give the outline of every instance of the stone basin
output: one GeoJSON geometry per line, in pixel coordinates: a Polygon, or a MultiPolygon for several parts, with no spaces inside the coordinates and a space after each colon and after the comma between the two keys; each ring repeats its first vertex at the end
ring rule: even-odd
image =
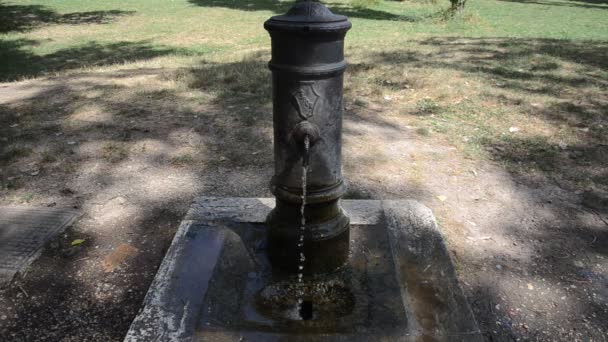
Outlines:
{"type": "Polygon", "coordinates": [[[431,211],[420,203],[408,200],[377,201],[373,200],[342,200],[341,205],[351,220],[349,263],[337,271],[321,275],[306,275],[300,285],[294,275],[273,273],[266,254],[267,228],[264,223],[266,216],[274,206],[274,199],[242,198],[203,198],[196,199],[181,225],[146,296],[143,308],[132,324],[125,341],[164,341],[168,340],[213,341],[483,341],[469,306],[459,286],[445,243],[431,211]]]}

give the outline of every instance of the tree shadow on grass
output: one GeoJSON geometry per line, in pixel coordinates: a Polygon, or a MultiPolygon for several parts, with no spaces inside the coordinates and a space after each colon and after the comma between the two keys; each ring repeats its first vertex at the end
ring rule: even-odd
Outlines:
{"type": "MultiPolygon", "coordinates": [[[[29,98],[0,105],[0,114],[11,114],[9,123],[18,125],[3,133],[10,143],[30,146],[31,156],[14,156],[7,161],[12,183],[11,191],[27,189],[53,197],[64,189],[72,189],[66,197],[81,197],[72,200],[83,209],[83,220],[58,240],[59,250],[47,250],[24,277],[19,277],[0,298],[0,312],[6,315],[6,329],[0,328],[0,339],[27,341],[44,337],[80,340],[118,340],[123,337],[136,314],[180,219],[194,195],[221,196],[270,196],[266,186],[272,171],[272,129],[270,73],[267,67],[268,53],[264,52],[246,56],[242,59],[230,62],[202,62],[195,67],[174,71],[162,70],[121,70],[115,73],[88,73],[61,76],[51,79],[52,87],[29,98]],[[124,242],[138,249],[136,257],[125,262],[114,272],[103,272],[104,257],[124,242]],[[20,173],[19,166],[31,162],[42,164],[40,173],[35,179],[20,173]],[[95,106],[104,119],[85,121],[79,114],[88,106],[95,106]],[[86,240],[75,255],[66,258],[60,251],[70,247],[70,241],[81,238],[86,240]],[[109,145],[124,146],[124,156],[113,160],[103,155],[109,145]],[[178,165],[172,157],[182,148],[193,148],[191,159],[182,158],[178,165]],[[137,207],[137,216],[120,217],[120,212],[131,207],[137,207]],[[44,162],[42,148],[58,160],[44,162]],[[179,83],[177,88],[157,89],[158,82],[163,85],[179,83]],[[198,91],[210,96],[203,99],[195,97],[198,91]],[[124,203],[113,205],[117,196],[123,199],[124,203]],[[187,190],[179,185],[189,181],[187,190]],[[101,154],[91,153],[100,146],[101,154]],[[30,298],[20,295],[25,290],[30,298]]],[[[356,116],[355,120],[363,121],[372,116],[356,116]]],[[[381,123],[380,119],[374,118],[370,125],[381,123]]]]}
{"type": "Polygon", "coordinates": [[[60,76],[40,81],[50,85],[26,98],[0,104],[2,145],[29,147],[29,153],[15,153],[3,159],[2,173],[9,176],[7,192],[33,191],[44,197],[51,195],[62,206],[71,201],[82,209],[83,219],[58,240],[59,250],[47,250],[25,276],[17,278],[0,296],[1,313],[7,317],[0,326],[0,340],[64,339],[87,340],[121,340],[138,310],[178,224],[193,197],[201,194],[221,196],[260,196],[259,185],[250,178],[263,177],[261,189],[266,189],[266,170],[271,170],[271,131],[268,90],[269,84],[261,88],[257,81],[269,82],[265,56],[227,64],[206,62],[192,69],[170,70],[122,70],[115,73],[91,72],[60,76]],[[105,257],[123,243],[138,249],[135,257],[122,263],[116,271],[106,273],[102,267],[105,257]],[[30,179],[19,171],[27,159],[40,166],[40,177],[30,179]],[[60,252],[78,237],[87,240],[71,258],[60,252]],[[249,80],[252,86],[234,87],[235,82],[249,80]],[[197,97],[199,88],[213,99],[197,97]],[[113,205],[116,195],[123,199],[123,204],[113,205]],[[164,89],[175,82],[181,87],[164,89]],[[91,116],[80,117],[83,111],[91,116]]]}
{"type": "Polygon", "coordinates": [[[0,33],[19,32],[23,32],[47,25],[58,24],[70,25],[93,24],[107,24],[120,17],[133,14],[134,11],[111,10],[105,11],[76,12],[64,14],[60,14],[53,10],[45,6],[39,5],[10,5],[0,2],[0,33]]]}
{"type": "MultiPolygon", "coordinates": [[[[569,148],[560,147],[557,141],[541,137],[527,137],[516,135],[504,135],[492,138],[485,138],[480,142],[491,150],[495,157],[516,169],[538,171],[557,182],[565,181],[578,190],[592,183],[607,191],[604,166],[608,159],[606,149],[608,142],[608,99],[605,91],[608,87],[608,60],[602,56],[608,55],[608,44],[604,42],[581,42],[547,39],[524,39],[494,38],[482,39],[430,38],[419,43],[428,49],[419,51],[401,50],[373,54],[367,58],[370,66],[389,66],[393,68],[447,70],[462,72],[468,77],[480,77],[485,87],[481,96],[497,103],[500,107],[513,109],[544,120],[547,124],[556,127],[564,126],[577,133],[579,143],[569,148]],[[546,97],[545,103],[532,103],[530,97],[546,97]]],[[[458,113],[464,109],[456,105],[448,113],[458,113]]]]}
{"type": "MultiPolygon", "coordinates": [[[[441,49],[437,57],[454,55],[459,52],[466,53],[472,58],[467,62],[463,63],[463,68],[470,68],[480,64],[493,63],[496,67],[498,62],[502,62],[522,57],[530,57],[540,54],[561,59],[567,62],[579,63],[587,67],[598,68],[608,68],[608,61],[600,56],[608,54],[608,43],[600,41],[578,41],[555,39],[494,38],[476,38],[470,39],[453,37],[455,38],[431,38],[421,42],[421,45],[435,46],[441,49]]],[[[531,71],[540,71],[545,70],[535,65],[531,71]]],[[[555,66],[548,69],[555,69],[555,66]]]]}
{"type": "MultiPolygon", "coordinates": [[[[141,252],[135,261],[125,264],[125,272],[105,274],[97,268],[80,274],[79,258],[75,258],[59,286],[70,291],[52,292],[55,274],[44,274],[39,278],[25,278],[21,284],[32,297],[41,298],[17,309],[17,316],[11,314],[8,319],[17,325],[10,329],[25,340],[45,336],[63,336],[83,341],[84,337],[121,339],[140,304],[179,219],[194,194],[214,196],[268,196],[265,184],[270,177],[272,168],[272,135],[269,72],[266,67],[267,55],[261,52],[233,62],[204,62],[193,68],[174,71],[151,71],[144,75],[141,70],[121,71],[115,74],[100,73],[79,79],[77,75],[56,79],[54,88],[26,99],[3,105],[0,114],[11,113],[11,123],[20,125],[1,133],[12,143],[32,148],[31,158],[15,155],[8,160],[11,177],[18,188],[53,196],[63,188],[72,188],[83,197],[75,201],[87,208],[101,206],[100,212],[115,213],[105,207],[108,201],[119,194],[126,199],[125,206],[136,205],[142,214],[136,219],[109,224],[95,222],[89,228],[95,236],[85,237],[96,244],[111,234],[126,234],[119,238],[136,246],[141,252]],[[41,149],[48,149],[59,161],[46,163],[37,178],[21,174],[19,167],[30,162],[39,163],[44,160],[41,149]],[[125,155],[115,159],[97,154],[90,151],[109,144],[124,146],[125,155]],[[82,109],[93,105],[110,119],[84,123],[80,116],[82,109]],[[195,149],[190,158],[173,159],[174,152],[185,147],[195,149]],[[181,84],[175,89],[159,90],[152,87],[159,80],[168,84],[181,84]],[[72,310],[87,318],[83,321],[66,319],[65,312],[72,310]],[[146,76],[138,80],[127,80],[128,84],[116,84],[116,80],[135,76],[146,76]],[[120,290],[115,297],[105,295],[113,285],[120,290]],[[159,215],[168,218],[165,226],[159,226],[159,215]],[[187,187],[178,187],[191,177],[195,180],[187,187]],[[198,90],[209,98],[196,98],[198,90]],[[48,293],[56,295],[61,301],[52,300],[48,293]],[[162,239],[155,239],[156,233],[163,234],[162,239]],[[101,287],[101,299],[96,295],[101,287]],[[157,173],[166,168],[168,173],[157,173]]],[[[372,54],[365,58],[370,63],[352,69],[363,74],[382,64],[398,68],[436,67],[450,69],[481,76],[489,82],[501,77],[525,85],[511,88],[517,92],[525,92],[527,79],[502,72],[494,73],[491,64],[485,69],[474,68],[481,55],[464,51],[462,56],[451,56],[437,44],[437,51],[428,54],[420,51],[398,51],[394,56],[390,53],[372,54]]],[[[400,129],[378,115],[355,112],[348,120],[368,123],[371,128],[388,129],[397,134],[400,129]]],[[[463,46],[490,54],[508,54],[500,48],[501,41],[487,40],[463,46]]],[[[495,284],[489,284],[481,299],[480,305],[493,307],[501,300],[495,284]]],[[[350,195],[354,197],[386,198],[386,194],[360,183],[350,195]]],[[[97,252],[92,245],[82,257],[91,257],[93,267],[113,247],[106,241],[97,252]]],[[[61,257],[52,255],[48,261],[34,266],[51,271],[68,263],[61,257]]],[[[591,47],[581,63],[587,67],[592,79],[598,68],[591,47]]],[[[485,309],[478,312],[487,328],[492,330],[497,317],[485,309]]],[[[588,112],[587,104],[564,108],[563,120],[573,118],[566,113],[579,106],[588,112]]],[[[538,79],[548,70],[555,70],[554,65],[532,71],[538,79]]],[[[414,188],[415,195],[422,193],[432,199],[432,192],[422,188],[414,188]]],[[[585,83],[565,82],[563,86],[582,88],[585,83]]],[[[9,291],[12,296],[22,291],[14,285],[9,291]]],[[[551,249],[542,249],[543,257],[550,257],[551,249]]],[[[535,54],[535,44],[530,44],[528,53],[535,54]]],[[[361,162],[378,162],[374,156],[361,162]]],[[[597,242],[605,242],[606,236],[598,236],[597,242]]],[[[356,131],[345,130],[346,134],[356,135],[356,131]]],[[[598,324],[604,316],[597,315],[598,324]]],[[[393,182],[386,187],[399,186],[393,182]]],[[[387,87],[396,87],[392,81],[387,87]]],[[[511,336],[507,326],[505,334],[511,336]]]]}
{"type": "Polygon", "coordinates": [[[539,137],[504,136],[500,141],[486,141],[488,145],[501,147],[493,150],[498,159],[528,170],[539,170],[557,182],[566,181],[575,189],[592,185],[599,186],[604,191],[608,190],[604,167],[608,161],[608,99],[605,94],[608,87],[608,60],[602,56],[608,55],[608,44],[603,42],[577,42],[557,40],[524,40],[520,39],[484,40],[431,39],[421,43],[439,47],[440,51],[424,64],[435,67],[452,69],[478,75],[493,83],[494,91],[488,91],[487,97],[494,96],[501,105],[512,106],[539,118],[554,126],[565,126],[578,133],[578,144],[566,148],[558,146],[558,142],[539,137]],[[526,96],[551,96],[553,98],[544,105],[530,103],[526,96]]]}
{"type": "MultiPolygon", "coordinates": [[[[246,1],[232,0],[188,0],[191,4],[204,7],[220,7],[246,11],[269,11],[278,14],[284,14],[296,1],[257,0],[246,1]]],[[[355,7],[350,6],[343,3],[325,2],[325,4],[332,12],[354,18],[377,20],[385,20],[415,22],[425,18],[405,15],[401,15],[369,8],[355,7]]]]}
{"type": "MultiPolygon", "coordinates": [[[[38,55],[31,51],[41,42],[30,39],[20,39],[0,38],[0,82],[11,81],[26,77],[36,77],[46,73],[71,69],[86,66],[97,66],[156,57],[173,53],[185,53],[181,51],[152,45],[147,41],[133,42],[119,42],[104,44],[93,42],[88,42],[78,46],[61,49],[45,55],[38,55]]],[[[0,2],[0,33],[22,32],[53,24],[61,25],[107,24],[119,17],[129,15],[135,12],[118,10],[79,12],[60,14],[47,7],[39,5],[14,5],[0,2]]]]}
{"type": "MultiPolygon", "coordinates": [[[[608,101],[606,94],[608,87],[607,61],[608,43],[595,41],[581,42],[564,40],[495,38],[479,39],[449,38],[432,38],[420,42],[415,48],[365,54],[351,72],[391,82],[375,82],[389,91],[405,87],[409,82],[391,78],[395,70],[407,70],[409,74],[447,71],[463,80],[462,87],[468,89],[464,81],[475,80],[481,89],[459,104],[446,104],[449,110],[439,110],[431,119],[454,127],[471,124],[448,134],[474,135],[475,129],[493,124],[469,119],[467,112],[479,113],[490,110],[475,101],[491,101],[504,112],[515,111],[538,119],[554,129],[574,133],[576,143],[562,144],[556,136],[500,133],[485,136],[478,142],[488,150],[489,157],[507,170],[518,194],[525,199],[516,217],[509,217],[513,202],[504,211],[505,218],[491,223],[501,229],[500,233],[512,237],[513,246],[523,246],[530,251],[530,257],[513,258],[505,247],[502,254],[487,253],[459,257],[473,269],[479,268],[485,273],[476,277],[488,279],[488,284],[469,289],[472,306],[488,341],[510,341],[519,338],[572,340],[576,338],[603,339],[603,322],[607,319],[604,300],[587,293],[606,293],[607,275],[598,271],[596,262],[606,257],[608,214],[608,101]],[[525,313],[505,305],[527,303],[526,282],[537,290],[540,283],[544,293],[563,291],[562,300],[570,300],[572,305],[557,304],[548,296],[538,301],[545,307],[562,307],[564,311],[555,315],[534,309],[525,313]],[[546,329],[553,329],[559,317],[564,326],[559,335],[547,336],[546,329]],[[570,317],[579,317],[585,323],[581,324],[570,317]],[[498,264],[503,268],[493,269],[498,264]]],[[[514,122],[524,131],[533,129],[514,122]]],[[[498,241],[486,244],[497,248],[498,241]]],[[[424,93],[425,86],[415,86],[424,93]]]]}
{"type": "Polygon", "coordinates": [[[25,39],[7,40],[0,39],[0,82],[12,81],[27,77],[36,77],[47,73],[68,70],[83,67],[91,67],[143,60],[166,55],[186,55],[190,53],[184,49],[179,49],[153,45],[146,41],[132,42],[99,43],[93,41],[78,46],[61,49],[45,55],[37,55],[29,50],[39,43],[34,40],[25,39]]]}
{"type": "Polygon", "coordinates": [[[608,1],[604,0],[589,0],[567,1],[557,1],[535,0],[500,0],[498,1],[513,2],[540,5],[550,6],[571,7],[576,7],[594,9],[608,9],[608,1]]]}

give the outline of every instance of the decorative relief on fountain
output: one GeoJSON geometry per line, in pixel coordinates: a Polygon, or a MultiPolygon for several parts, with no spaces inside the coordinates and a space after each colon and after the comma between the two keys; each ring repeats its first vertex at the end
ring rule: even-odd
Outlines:
{"type": "Polygon", "coordinates": [[[314,88],[314,82],[310,81],[305,81],[300,83],[300,87],[292,93],[292,102],[294,106],[297,110],[299,114],[302,119],[306,120],[313,116],[315,111],[315,108],[320,97],[320,96],[314,88]]]}

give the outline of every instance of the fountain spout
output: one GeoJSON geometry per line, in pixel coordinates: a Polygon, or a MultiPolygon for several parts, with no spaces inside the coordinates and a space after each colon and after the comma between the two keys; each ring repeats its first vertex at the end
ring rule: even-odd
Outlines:
{"type": "Polygon", "coordinates": [[[339,200],[346,190],[341,169],[341,145],[343,102],[343,73],[346,67],[344,59],[344,38],[351,25],[345,16],[334,14],[321,3],[312,1],[298,1],[286,14],[270,18],[265,24],[272,41],[272,58],[269,65],[273,75],[273,109],[275,174],[270,185],[276,198],[276,206],[266,219],[269,228],[268,253],[274,270],[298,274],[299,252],[296,247],[300,236],[301,209],[302,201],[306,203],[305,217],[304,252],[306,256],[304,270],[305,274],[324,273],[336,270],[346,262],[349,251],[349,220],[339,205],[339,200]],[[307,170],[307,189],[302,188],[303,169],[307,170]],[[303,147],[307,137],[309,144],[309,153],[305,153],[303,147]]]}

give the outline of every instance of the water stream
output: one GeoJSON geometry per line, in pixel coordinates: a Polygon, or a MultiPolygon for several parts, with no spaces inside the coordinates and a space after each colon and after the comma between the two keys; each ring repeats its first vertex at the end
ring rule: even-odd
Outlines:
{"type": "Polygon", "coordinates": [[[304,306],[304,293],[302,284],[304,272],[304,264],[306,259],[304,251],[304,247],[306,227],[305,209],[306,203],[307,177],[309,158],[310,141],[308,134],[304,138],[304,153],[302,163],[302,192],[301,199],[302,197],[300,212],[301,216],[299,240],[297,245],[299,253],[298,274],[299,295],[298,302],[298,307],[300,312],[300,316],[305,319],[303,312],[308,311],[304,306]]]}

